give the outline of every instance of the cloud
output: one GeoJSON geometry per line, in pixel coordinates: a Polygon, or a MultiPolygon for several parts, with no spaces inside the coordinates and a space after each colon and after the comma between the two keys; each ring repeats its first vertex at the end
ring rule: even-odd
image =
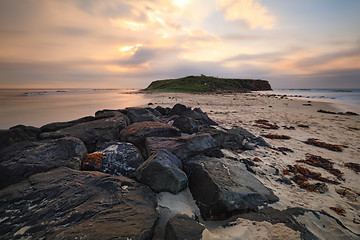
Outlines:
{"type": "Polygon", "coordinates": [[[275,27],[276,23],[276,17],[269,13],[268,9],[264,6],[262,6],[259,0],[217,0],[217,5],[219,9],[223,12],[225,19],[229,21],[242,20],[246,22],[251,29],[259,28],[266,29],[271,29],[275,27]]]}

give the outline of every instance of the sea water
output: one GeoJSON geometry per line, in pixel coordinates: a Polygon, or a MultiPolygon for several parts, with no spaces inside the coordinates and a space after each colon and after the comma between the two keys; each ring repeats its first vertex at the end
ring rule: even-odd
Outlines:
{"type": "Polygon", "coordinates": [[[122,109],[128,107],[132,107],[147,104],[143,94],[134,94],[135,90],[125,89],[0,89],[0,129],[5,129],[19,124],[31,126],[39,127],[48,123],[53,122],[69,121],[86,116],[93,116],[97,110],[108,109],[122,109]]]}
{"type": "Polygon", "coordinates": [[[360,89],[275,89],[272,91],[262,92],[260,93],[266,94],[270,94],[285,95],[288,97],[296,97],[301,98],[312,99],[315,101],[320,101],[332,103],[339,106],[345,110],[354,111],[360,113],[360,89]]]}

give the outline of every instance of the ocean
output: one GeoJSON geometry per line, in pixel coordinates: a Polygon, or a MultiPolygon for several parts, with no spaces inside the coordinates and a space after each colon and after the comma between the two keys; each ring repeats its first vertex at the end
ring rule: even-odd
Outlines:
{"type": "Polygon", "coordinates": [[[289,97],[293,97],[307,99],[311,99],[317,101],[329,102],[334,104],[345,111],[352,111],[360,113],[360,89],[275,89],[272,91],[262,91],[261,94],[270,94],[285,95],[289,97]]]}
{"type": "MultiPolygon", "coordinates": [[[[135,94],[136,89],[36,89],[0,89],[0,129],[5,129],[19,124],[38,127],[53,122],[69,121],[86,116],[93,116],[97,110],[108,109],[122,109],[128,107],[138,106],[147,104],[147,100],[143,94],[135,94]]],[[[276,89],[272,91],[259,92],[262,94],[274,94],[292,96],[319,101],[331,102],[337,104],[342,111],[351,111],[360,113],[360,89],[276,89]]]]}
{"type": "Polygon", "coordinates": [[[48,123],[53,122],[69,121],[86,116],[93,116],[97,110],[108,109],[122,109],[128,107],[139,106],[147,103],[143,94],[130,94],[137,90],[125,89],[0,89],[0,129],[5,129],[19,124],[31,126],[39,127],[48,123]]]}

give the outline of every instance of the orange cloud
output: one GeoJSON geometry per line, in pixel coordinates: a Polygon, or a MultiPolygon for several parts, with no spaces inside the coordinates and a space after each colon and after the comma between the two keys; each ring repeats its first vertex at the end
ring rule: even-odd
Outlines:
{"type": "Polygon", "coordinates": [[[267,8],[261,5],[258,0],[216,0],[217,7],[223,11],[225,19],[229,21],[240,20],[244,20],[248,24],[251,29],[259,28],[266,29],[271,29],[275,27],[276,21],[276,17],[270,14],[267,8]]]}

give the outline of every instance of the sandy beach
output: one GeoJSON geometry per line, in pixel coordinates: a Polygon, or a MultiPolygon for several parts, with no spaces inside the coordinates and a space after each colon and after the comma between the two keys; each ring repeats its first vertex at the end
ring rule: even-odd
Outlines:
{"type": "MultiPolygon", "coordinates": [[[[360,234],[360,175],[344,165],[349,162],[360,163],[360,116],[356,116],[320,113],[316,111],[321,110],[338,112],[345,111],[340,105],[294,98],[294,99],[260,95],[256,93],[242,94],[196,94],[174,93],[153,93],[145,95],[151,106],[173,107],[177,102],[194,108],[199,107],[223,128],[230,128],[234,126],[245,128],[255,135],[274,134],[290,136],[290,139],[265,139],[273,148],[262,147],[242,152],[223,151],[225,155],[237,158],[253,160],[255,158],[259,158],[254,169],[257,178],[277,195],[280,201],[270,206],[276,209],[282,210],[292,207],[300,207],[323,212],[329,216],[325,219],[318,219],[312,214],[308,213],[302,216],[297,220],[305,225],[321,239],[358,239],[355,234],[360,234]],[[297,165],[318,173],[323,177],[339,182],[340,184],[325,183],[329,189],[325,193],[313,192],[301,188],[293,182],[289,185],[283,183],[278,179],[284,176],[290,178],[291,174],[287,176],[288,165],[297,165]],[[307,154],[320,156],[333,162],[333,168],[340,170],[343,174],[340,180],[325,169],[296,161],[306,159],[307,154]],[[314,138],[326,143],[345,146],[342,152],[333,151],[304,143],[308,138],[314,138]],[[264,129],[254,122],[261,119],[277,125],[280,129],[264,129]],[[274,149],[281,147],[290,148],[294,152],[282,152],[274,149]],[[338,219],[346,228],[339,229],[334,218],[338,219]],[[335,208],[344,209],[343,213],[338,213],[333,210],[335,208]],[[298,127],[304,125],[309,127],[298,127]]],[[[299,239],[299,234],[282,224],[272,224],[268,222],[254,223],[250,220],[235,220],[230,227],[222,227],[223,222],[204,222],[206,229],[203,234],[203,239],[299,239]]],[[[180,212],[190,215],[189,208],[194,213],[198,211],[186,196],[192,196],[186,193],[180,193],[181,197],[175,197],[170,194],[164,194],[160,196],[159,206],[167,210],[167,215],[173,215],[180,212]],[[173,201],[180,201],[176,205],[173,201]]],[[[319,181],[311,179],[311,184],[319,181]]]]}

